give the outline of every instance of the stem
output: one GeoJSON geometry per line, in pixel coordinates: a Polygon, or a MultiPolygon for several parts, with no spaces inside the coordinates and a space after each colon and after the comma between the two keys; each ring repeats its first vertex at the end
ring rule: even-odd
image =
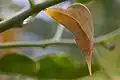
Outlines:
{"type": "Polygon", "coordinates": [[[34,11],[35,5],[35,4],[34,0],[29,0],[29,3],[32,10],[34,11]]]}
{"type": "Polygon", "coordinates": [[[8,43],[10,42],[6,43],[2,43],[0,44],[0,48],[11,48],[15,47],[13,48],[18,47],[44,47],[52,45],[74,45],[75,44],[74,40],[70,39],[67,39],[63,40],[48,40],[34,41],[25,41],[21,42],[23,41],[19,42],[12,42],[8,43]]]}
{"type": "MultiPolygon", "coordinates": [[[[52,40],[48,40],[34,41],[28,41],[14,42],[0,43],[0,48],[8,48],[23,47],[46,47],[52,45],[75,45],[75,41],[72,39],[64,39],[56,40],[50,39],[52,40]]],[[[120,29],[118,29],[114,31],[103,36],[96,38],[94,42],[96,44],[100,44],[101,41],[106,41],[106,39],[109,40],[112,38],[114,38],[116,35],[120,35],[119,33],[120,31],[120,29]]]]}
{"type": "Polygon", "coordinates": [[[57,29],[57,30],[54,37],[53,36],[53,40],[57,40],[61,39],[64,29],[64,26],[60,24],[58,24],[57,29]]]}
{"type": "Polygon", "coordinates": [[[12,17],[8,19],[4,20],[0,22],[0,33],[5,31],[11,28],[15,28],[17,25],[17,27],[21,27],[22,26],[22,22],[28,17],[33,14],[40,12],[40,11],[45,9],[46,8],[61,2],[62,2],[67,0],[47,0],[38,4],[34,5],[34,10],[31,10],[31,8],[27,8],[29,7],[23,9],[15,15],[12,17]]]}

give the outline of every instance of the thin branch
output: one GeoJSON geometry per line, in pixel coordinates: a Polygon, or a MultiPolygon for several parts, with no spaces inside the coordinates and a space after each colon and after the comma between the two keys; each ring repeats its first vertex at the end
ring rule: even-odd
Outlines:
{"type": "Polygon", "coordinates": [[[42,48],[52,45],[75,45],[75,41],[71,39],[65,39],[61,40],[48,40],[34,41],[25,41],[21,42],[23,41],[19,42],[12,42],[8,43],[10,42],[6,43],[2,43],[0,44],[0,48],[9,48],[22,47],[44,47],[42,48]]]}
{"type": "Polygon", "coordinates": [[[28,17],[33,14],[40,12],[42,10],[43,10],[48,7],[56,4],[67,0],[47,0],[45,1],[35,5],[34,8],[34,10],[32,10],[32,9],[27,7],[27,8],[22,9],[22,10],[12,17],[8,19],[4,20],[0,22],[0,33],[5,31],[6,30],[10,29],[11,28],[15,28],[17,25],[17,27],[21,27],[23,21],[28,17]]]}
{"type": "MultiPolygon", "coordinates": [[[[46,47],[52,45],[75,45],[75,41],[72,39],[62,39],[58,40],[48,40],[34,41],[28,41],[14,42],[0,43],[0,48],[9,48],[24,47],[46,47]]],[[[120,35],[120,29],[118,29],[114,31],[103,36],[99,37],[96,38],[94,42],[94,44],[99,44],[103,41],[106,41],[107,39],[107,41],[113,38],[118,35],[120,35]]]]}
{"type": "Polygon", "coordinates": [[[98,49],[96,48],[94,48],[94,52],[96,53],[92,55],[94,55],[96,59],[94,60],[96,60],[99,65],[100,63],[101,70],[102,72],[105,76],[107,80],[113,80],[111,76],[107,70],[106,72],[106,68],[105,70],[104,66],[102,66],[102,62],[101,59],[102,59],[99,54],[100,54],[98,49]]]}
{"type": "Polygon", "coordinates": [[[60,24],[58,24],[56,33],[55,34],[53,38],[53,40],[60,40],[62,36],[64,30],[64,26],[60,24]]]}
{"type": "MultiPolygon", "coordinates": [[[[75,45],[75,41],[72,39],[64,39],[56,40],[50,39],[52,40],[48,40],[34,41],[23,41],[17,42],[19,41],[15,42],[10,42],[4,43],[0,43],[0,48],[10,48],[23,47],[44,47],[42,48],[52,45],[75,45]]],[[[100,42],[100,40],[96,40],[95,43],[95,44],[99,44],[102,40],[105,40],[103,39],[102,38],[100,42]]]]}

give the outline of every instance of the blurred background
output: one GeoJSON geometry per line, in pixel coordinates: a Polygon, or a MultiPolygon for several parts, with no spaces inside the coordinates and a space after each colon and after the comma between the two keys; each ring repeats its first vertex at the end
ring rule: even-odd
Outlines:
{"type": "MultiPolygon", "coordinates": [[[[73,39],[72,33],[67,30],[64,26],[58,23],[54,20],[47,14],[43,11],[42,11],[37,14],[34,17],[30,18],[29,22],[25,24],[23,28],[18,29],[14,29],[10,30],[7,32],[0,34],[0,41],[3,42],[22,41],[36,41],[53,39],[57,40],[62,39],[73,39]]],[[[93,57],[93,64],[97,58],[98,60],[101,67],[102,65],[102,71],[104,72],[99,71],[94,75],[92,80],[119,80],[120,78],[120,62],[119,64],[120,56],[120,48],[119,50],[120,44],[120,30],[116,32],[118,33],[112,33],[112,35],[117,34],[114,38],[107,39],[107,37],[105,37],[107,41],[106,42],[104,45],[95,45],[95,47],[93,57]],[[107,48],[106,49],[106,45],[109,46],[107,47],[111,46],[106,44],[110,42],[114,47],[114,49],[110,50],[107,48]],[[99,60],[98,58],[99,56],[99,60]],[[106,77],[107,75],[107,79],[106,77]]],[[[94,36],[95,38],[106,35],[113,31],[118,29],[120,25],[120,0],[93,0],[87,3],[84,2],[84,3],[90,10],[92,14],[94,25],[94,36]]],[[[82,63],[86,64],[83,56],[80,50],[76,45],[62,46],[63,45],[59,46],[54,45],[56,46],[49,46],[45,48],[31,47],[33,48],[20,48],[19,51],[24,52],[26,56],[27,55],[35,58],[42,55],[57,53],[62,53],[67,54],[73,57],[73,58],[81,63],[82,63]]],[[[14,15],[18,12],[26,7],[30,7],[28,0],[0,0],[0,18],[7,19],[14,15]]],[[[8,76],[1,74],[0,79],[1,80],[35,80],[34,78],[24,77],[20,78],[20,76],[8,76]]],[[[74,2],[81,2],[81,0],[68,0],[66,1],[51,7],[56,7],[67,8],[67,6],[74,2]]],[[[36,4],[46,0],[34,0],[36,4]]],[[[89,80],[89,77],[83,77],[79,80],[89,80]]],[[[39,79],[42,80],[44,79],[39,79]]]]}

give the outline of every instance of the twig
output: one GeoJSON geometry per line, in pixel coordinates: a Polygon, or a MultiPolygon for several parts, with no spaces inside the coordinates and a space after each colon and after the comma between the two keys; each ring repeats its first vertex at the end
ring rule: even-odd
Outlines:
{"type": "Polygon", "coordinates": [[[17,27],[21,27],[22,23],[25,19],[31,15],[39,12],[44,9],[48,7],[56,4],[67,0],[47,0],[45,1],[35,5],[34,8],[34,10],[31,10],[31,8],[27,8],[29,7],[23,9],[15,15],[12,17],[8,19],[4,20],[0,22],[0,33],[5,31],[6,30],[7,30],[11,28],[15,28],[17,25],[17,27]]]}
{"type": "Polygon", "coordinates": [[[58,24],[56,33],[55,34],[53,38],[53,40],[60,40],[62,36],[64,30],[64,26],[60,24],[58,24]]]}
{"type": "Polygon", "coordinates": [[[14,42],[6,43],[2,43],[0,44],[0,48],[9,48],[13,47],[11,48],[15,47],[13,48],[18,47],[44,47],[52,45],[74,45],[75,43],[75,41],[71,39],[67,39],[63,40],[48,40],[34,41],[25,41],[21,42],[23,41],[19,42],[14,42]]]}
{"type": "MultiPolygon", "coordinates": [[[[54,40],[50,39],[52,40],[48,40],[34,41],[28,41],[14,42],[0,43],[0,48],[8,48],[23,47],[46,47],[52,45],[75,45],[75,41],[72,39],[66,39],[54,40]]],[[[94,42],[95,44],[99,44],[103,41],[106,41],[106,38],[108,40],[115,37],[116,35],[120,35],[120,29],[118,29],[114,31],[103,36],[96,38],[94,42]]]]}
{"type": "Polygon", "coordinates": [[[34,0],[28,0],[32,11],[34,11],[35,5],[35,4],[34,0]]]}

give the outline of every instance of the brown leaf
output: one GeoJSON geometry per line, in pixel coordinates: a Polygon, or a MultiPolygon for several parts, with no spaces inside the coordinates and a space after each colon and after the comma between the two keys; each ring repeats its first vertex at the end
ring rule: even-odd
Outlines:
{"type": "Polygon", "coordinates": [[[83,52],[85,56],[87,64],[88,64],[89,71],[90,75],[92,75],[91,70],[91,59],[93,44],[93,27],[92,18],[89,10],[85,5],[79,3],[73,4],[69,6],[66,10],[59,8],[49,8],[44,11],[46,12],[53,18],[57,21],[62,24],[69,30],[72,32],[75,38],[75,40],[76,42],[83,52]]]}

